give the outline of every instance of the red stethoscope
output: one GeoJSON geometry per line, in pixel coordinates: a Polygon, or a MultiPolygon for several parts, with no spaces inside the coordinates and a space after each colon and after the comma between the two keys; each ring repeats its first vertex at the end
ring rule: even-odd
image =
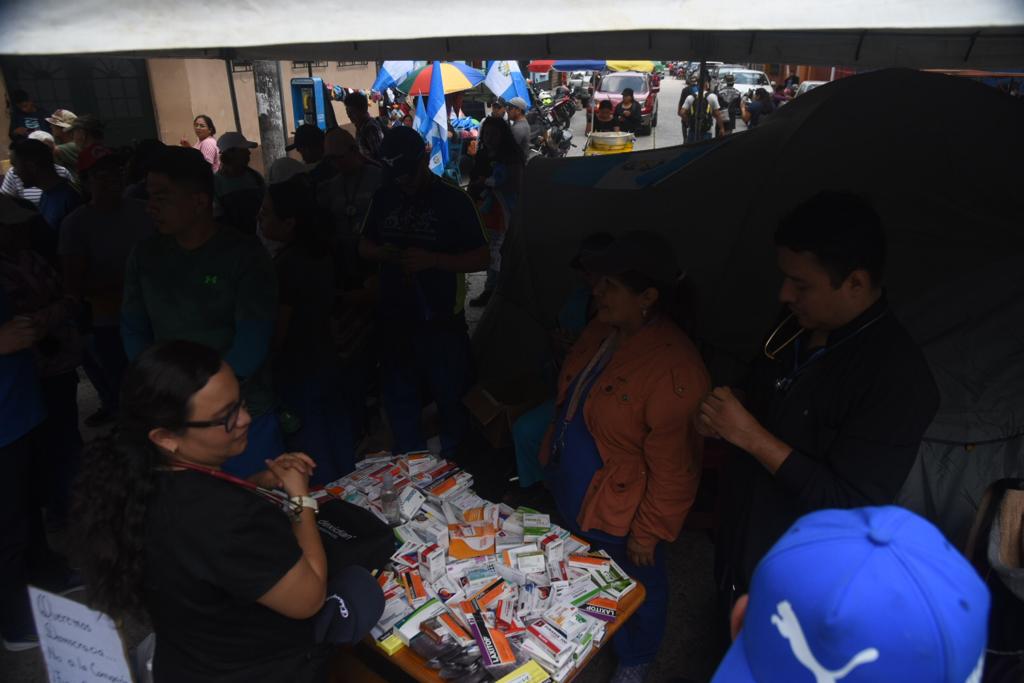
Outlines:
{"type": "Polygon", "coordinates": [[[253,492],[272,503],[295,516],[302,513],[302,505],[290,500],[286,494],[278,491],[261,487],[249,481],[234,476],[223,471],[179,460],[175,460],[168,465],[166,469],[180,468],[199,472],[236,485],[253,492]]]}

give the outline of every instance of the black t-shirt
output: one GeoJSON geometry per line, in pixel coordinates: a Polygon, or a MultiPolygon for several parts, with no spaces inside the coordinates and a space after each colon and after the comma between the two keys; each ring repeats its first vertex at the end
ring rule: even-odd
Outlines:
{"type": "Polygon", "coordinates": [[[146,523],[145,602],[157,636],[153,675],[158,683],[326,682],[328,650],[314,643],[312,621],[290,619],[256,602],[296,564],[302,555],[286,515],[273,504],[236,485],[196,471],[160,472],[156,493],[151,500],[146,523]]]}
{"type": "Polygon", "coordinates": [[[635,99],[628,108],[621,102],[617,105],[614,112],[616,124],[622,132],[635,132],[639,131],[642,125],[642,109],[639,103],[635,99]],[[628,117],[626,114],[627,110],[629,113],[628,117]]]}
{"type": "Polygon", "coordinates": [[[616,127],[619,125],[618,121],[614,116],[607,121],[603,121],[598,117],[594,116],[593,129],[596,132],[614,132],[616,127]]]}

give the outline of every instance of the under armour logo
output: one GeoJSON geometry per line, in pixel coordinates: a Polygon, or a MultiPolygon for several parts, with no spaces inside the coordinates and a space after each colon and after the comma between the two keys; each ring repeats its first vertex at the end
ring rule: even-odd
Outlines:
{"type": "Polygon", "coordinates": [[[214,275],[206,275],[204,278],[204,284],[209,285],[216,285],[218,281],[218,276],[214,275]]]}
{"type": "Polygon", "coordinates": [[[862,665],[876,661],[879,657],[879,651],[874,648],[868,648],[856,654],[845,666],[840,669],[833,671],[827,669],[819,663],[809,647],[796,614],[788,601],[783,601],[777,604],[777,614],[771,615],[771,622],[778,630],[783,637],[788,640],[793,653],[798,662],[811,672],[815,678],[815,683],[835,683],[844,678],[856,668],[862,665]]]}
{"type": "Polygon", "coordinates": [[[336,600],[339,604],[338,609],[339,613],[342,618],[349,618],[349,612],[346,603],[341,597],[336,594],[332,594],[325,600],[325,604],[332,600],[336,600]]]}

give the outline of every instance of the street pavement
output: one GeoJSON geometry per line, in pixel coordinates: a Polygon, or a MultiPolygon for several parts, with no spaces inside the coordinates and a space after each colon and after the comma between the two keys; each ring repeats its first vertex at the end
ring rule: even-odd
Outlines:
{"type": "MultiPolygon", "coordinates": [[[[661,90],[658,96],[659,117],[658,126],[653,129],[651,134],[638,136],[634,144],[634,152],[683,145],[682,123],[676,110],[685,81],[667,75],[661,80],[661,90]]],[[[573,135],[573,141],[576,146],[570,150],[568,157],[582,156],[586,137],[585,133],[587,114],[585,110],[580,110],[573,116],[570,129],[573,135]]],[[[746,128],[742,121],[737,121],[737,133],[746,128]]]]}

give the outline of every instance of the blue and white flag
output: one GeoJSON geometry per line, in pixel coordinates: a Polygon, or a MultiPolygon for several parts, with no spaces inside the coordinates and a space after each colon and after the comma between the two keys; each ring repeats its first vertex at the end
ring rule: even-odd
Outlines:
{"type": "Polygon", "coordinates": [[[529,89],[521,72],[517,61],[511,60],[497,60],[489,63],[486,77],[484,83],[495,95],[507,101],[515,97],[522,97],[528,105],[532,106],[529,89]]]}
{"type": "Polygon", "coordinates": [[[385,89],[395,87],[404,81],[414,69],[415,65],[414,61],[385,61],[372,87],[374,91],[381,92],[385,89]]]}
{"type": "Polygon", "coordinates": [[[413,128],[425,138],[426,138],[429,129],[430,123],[429,119],[427,117],[423,96],[417,96],[416,110],[413,122],[413,128]]]}
{"type": "Polygon", "coordinates": [[[448,122],[442,74],[439,62],[435,62],[435,67],[432,71],[430,92],[426,111],[429,128],[426,137],[427,142],[431,147],[429,163],[430,170],[439,176],[443,175],[445,167],[449,160],[448,139],[448,122]]]}

